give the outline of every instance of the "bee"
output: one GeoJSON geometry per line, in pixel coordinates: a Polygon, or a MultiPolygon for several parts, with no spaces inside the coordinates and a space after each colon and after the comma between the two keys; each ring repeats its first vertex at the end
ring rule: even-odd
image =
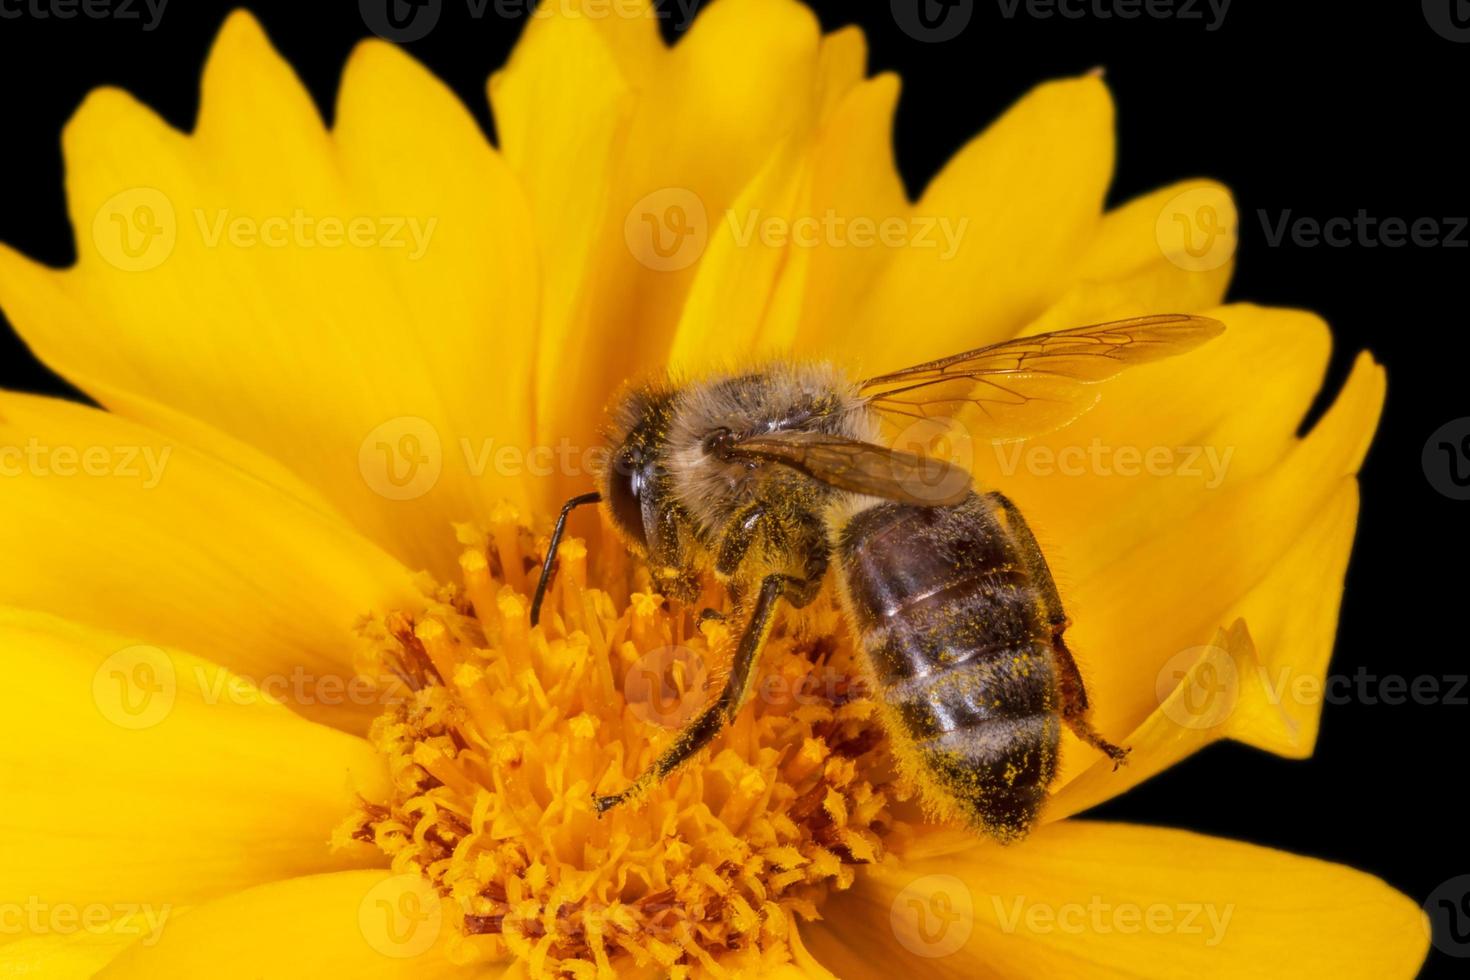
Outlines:
{"type": "Polygon", "coordinates": [[[747,617],[724,689],[680,730],[653,764],[626,789],[593,798],[598,813],[629,800],[664,778],[710,742],[743,707],[779,602],[802,608],[816,597],[831,566],[891,743],[903,770],[917,782],[928,807],[1005,843],[1023,838],[1034,824],[1057,769],[1061,725],[1120,765],[1128,753],[1092,728],[1083,678],[1063,636],[1069,622],[1045,558],[1020,511],[1000,492],[975,490],[970,472],[944,461],[881,444],[885,426],[962,416],[987,439],[1006,442],[1054,430],[1087,412],[1099,398],[1095,385],[1129,367],[1188,351],[1224,331],[1220,322],[1198,316],[1155,315],[1014,339],[857,382],[830,364],[779,361],[755,370],[677,384],[664,378],[627,387],[613,402],[608,461],[597,475],[597,490],[569,499],[555,524],[531,606],[535,625],[567,517],[574,507],[600,502],[630,550],[647,562],[655,585],[667,598],[696,602],[702,573],[710,568],[747,617]]]}

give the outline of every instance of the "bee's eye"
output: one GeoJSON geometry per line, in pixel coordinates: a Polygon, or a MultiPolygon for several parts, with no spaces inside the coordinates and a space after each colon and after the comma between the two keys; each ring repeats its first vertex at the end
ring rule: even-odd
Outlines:
{"type": "Polygon", "coordinates": [[[646,475],[640,459],[630,450],[625,449],[616,456],[608,476],[608,493],[610,510],[614,519],[628,536],[637,541],[646,541],[641,496],[645,488],[646,475]]]}

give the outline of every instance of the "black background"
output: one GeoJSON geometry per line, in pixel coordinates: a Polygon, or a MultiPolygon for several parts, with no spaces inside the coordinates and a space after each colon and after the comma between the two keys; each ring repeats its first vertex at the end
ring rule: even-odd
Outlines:
{"type": "MultiPolygon", "coordinates": [[[[959,0],[949,16],[970,18],[952,39],[926,42],[905,31],[889,3],[818,5],[826,29],[857,22],[870,38],[870,70],[898,70],[905,80],[896,133],[898,162],[915,193],[954,150],[1037,81],[1104,66],[1118,105],[1118,161],[1114,203],[1186,176],[1213,176],[1233,189],[1240,209],[1242,238],[1231,298],[1319,310],[1334,326],[1337,344],[1325,392],[1336,392],[1357,349],[1369,347],[1388,368],[1389,396],[1381,430],[1362,475],[1363,509],[1332,671],[1450,678],[1470,672],[1463,615],[1470,506],[1438,493],[1427,478],[1420,452],[1438,426],[1470,414],[1462,290],[1470,256],[1470,232],[1461,232],[1458,247],[1269,244],[1260,214],[1314,217],[1453,218],[1470,214],[1463,176],[1470,45],[1446,39],[1429,24],[1453,2],[1327,5],[1235,0],[1215,30],[1202,2],[1198,17],[1103,18],[1094,9],[1110,0],[1072,0],[1081,17],[1036,17],[1023,3],[1011,17],[999,0],[959,0]]],[[[1421,902],[1444,880],[1470,871],[1462,796],[1469,711],[1461,704],[1329,704],[1314,759],[1295,763],[1232,744],[1219,745],[1093,813],[1096,817],[1180,826],[1327,858],[1372,871],[1421,902]]],[[[172,0],[151,32],[140,0],[131,3],[142,19],[35,16],[51,0],[0,0],[0,38],[3,151],[0,163],[0,239],[50,264],[68,265],[75,255],[63,197],[59,130],[90,88],[118,84],[186,130],[197,110],[199,68],[230,3],[172,0]]],[[[250,4],[329,117],[342,64],[354,42],[368,35],[357,2],[250,4]]],[[[471,16],[464,0],[446,0],[437,28],[407,48],[458,91],[491,134],[483,84],[521,32],[525,17],[471,16]]],[[[36,363],[6,325],[0,333],[0,386],[67,393],[69,388],[36,363]]],[[[1432,973],[1465,965],[1435,953],[1432,973]]],[[[666,34],[678,34],[675,14],[665,22],[666,34]]]]}

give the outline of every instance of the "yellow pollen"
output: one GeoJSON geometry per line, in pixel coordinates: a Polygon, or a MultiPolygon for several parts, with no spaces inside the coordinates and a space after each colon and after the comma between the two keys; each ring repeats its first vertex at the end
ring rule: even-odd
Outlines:
{"type": "MultiPolygon", "coordinates": [[[[912,792],[899,780],[872,701],[863,697],[852,643],[829,595],[777,625],[762,658],[750,703],[708,749],[640,797],[598,817],[592,796],[625,790],[693,715],[718,693],[744,617],[696,625],[699,609],[666,604],[606,537],[591,587],[587,547],[579,540],[565,540],[539,627],[529,627],[527,589],[545,547],[509,508],[500,508],[488,530],[460,527],[462,586],[433,586],[423,610],[401,611],[362,624],[361,674],[386,681],[394,693],[369,735],[388,761],[393,799],[363,802],[338,835],[374,843],[390,857],[395,872],[424,875],[443,896],[451,959],[462,962],[520,959],[532,977],[613,977],[631,970],[675,977],[727,975],[741,969],[768,969],[788,960],[791,915],[812,919],[828,892],[851,887],[858,866],[882,859],[886,841],[908,830],[891,811],[912,792]]],[[[712,582],[704,597],[717,606],[721,592],[712,582]]]]}

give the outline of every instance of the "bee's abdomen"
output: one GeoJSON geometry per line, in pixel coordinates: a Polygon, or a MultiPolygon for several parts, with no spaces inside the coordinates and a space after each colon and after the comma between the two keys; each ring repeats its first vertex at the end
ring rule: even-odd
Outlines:
{"type": "Polygon", "coordinates": [[[926,773],[978,827],[1004,840],[1022,836],[1033,821],[1054,772],[1059,731],[1056,684],[1051,652],[1053,612],[995,506],[973,494],[955,507],[929,508],[892,503],[879,504],[856,515],[839,537],[838,552],[853,618],[884,704],[926,773]]]}

